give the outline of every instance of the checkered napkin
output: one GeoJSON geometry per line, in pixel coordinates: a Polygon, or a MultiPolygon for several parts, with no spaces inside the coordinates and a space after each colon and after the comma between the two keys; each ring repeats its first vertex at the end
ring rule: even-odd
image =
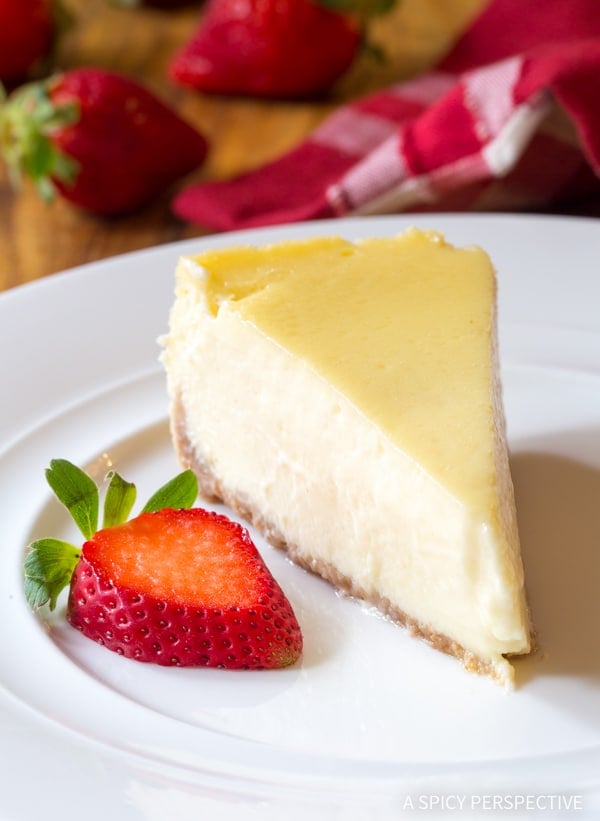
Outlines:
{"type": "Polygon", "coordinates": [[[172,206],[179,217],[215,230],[223,230],[337,216],[436,210],[487,210],[530,208],[600,189],[600,0],[493,0],[437,69],[354,102],[335,111],[300,146],[270,164],[232,180],[194,185],[177,196],[172,206]]]}

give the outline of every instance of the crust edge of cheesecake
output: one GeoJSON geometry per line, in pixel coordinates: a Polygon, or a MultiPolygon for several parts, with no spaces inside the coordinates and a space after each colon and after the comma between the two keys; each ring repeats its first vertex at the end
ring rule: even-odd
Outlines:
{"type": "MultiPolygon", "coordinates": [[[[257,530],[273,547],[284,551],[295,564],[329,582],[339,592],[373,606],[384,616],[407,630],[411,636],[422,639],[436,650],[457,658],[468,672],[490,677],[505,688],[513,689],[515,685],[514,668],[506,656],[496,663],[487,661],[449,637],[412,618],[384,597],[369,594],[351,579],[337,571],[334,566],[321,560],[308,560],[302,555],[297,546],[289,543],[272,523],[268,521],[243,498],[222,485],[205,460],[201,458],[188,435],[184,408],[180,398],[176,395],[171,401],[170,428],[176,454],[181,465],[194,471],[198,479],[200,495],[208,501],[223,503],[257,530]]],[[[527,655],[535,651],[535,635],[529,618],[530,649],[527,655]]]]}

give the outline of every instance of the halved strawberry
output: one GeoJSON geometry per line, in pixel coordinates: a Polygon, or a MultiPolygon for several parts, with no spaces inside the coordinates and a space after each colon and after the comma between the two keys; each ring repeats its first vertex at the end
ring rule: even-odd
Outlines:
{"type": "Polygon", "coordinates": [[[105,499],[105,527],[97,532],[98,493],[95,484],[82,471],[64,460],[54,460],[47,474],[50,485],[71,511],[87,539],[82,549],[53,539],[34,541],[25,563],[27,597],[34,609],[48,602],[53,609],[61,588],[70,583],[67,620],[89,638],[128,658],[170,666],[205,666],[232,669],[258,669],[284,667],[295,662],[302,652],[302,634],[292,607],[262,559],[246,530],[223,515],[190,506],[197,494],[196,478],[187,470],[153,497],[140,515],[124,523],[135,498],[135,488],[113,472],[105,499]],[[177,509],[164,503],[176,499],[177,509]]]}

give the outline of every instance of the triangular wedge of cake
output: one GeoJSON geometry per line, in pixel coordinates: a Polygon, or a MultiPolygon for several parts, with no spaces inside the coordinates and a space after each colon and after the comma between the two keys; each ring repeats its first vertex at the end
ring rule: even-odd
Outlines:
{"type": "Polygon", "coordinates": [[[399,237],[351,242],[335,237],[214,251],[181,260],[163,355],[171,401],[172,432],[180,461],[198,473],[204,495],[220,499],[258,527],[270,542],[286,549],[292,559],[350,593],[373,604],[439,649],[457,656],[469,670],[490,674],[501,683],[511,684],[514,672],[506,656],[530,652],[531,639],[498,372],[495,274],[489,258],[480,248],[453,248],[440,234],[412,229],[399,237]]]}

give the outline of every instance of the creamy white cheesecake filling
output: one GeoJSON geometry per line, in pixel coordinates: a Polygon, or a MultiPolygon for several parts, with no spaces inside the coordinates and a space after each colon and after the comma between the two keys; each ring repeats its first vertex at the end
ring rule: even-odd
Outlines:
{"type": "MultiPolygon", "coordinates": [[[[291,355],[225,301],[216,308],[203,301],[202,290],[194,286],[194,278],[205,276],[201,268],[184,260],[164,355],[170,395],[183,408],[188,436],[199,460],[225,485],[229,496],[241,498],[261,515],[308,566],[332,565],[370,598],[384,598],[427,630],[446,636],[493,668],[495,677],[508,684],[513,671],[503,654],[528,652],[530,641],[520,558],[514,549],[516,527],[508,466],[502,463],[497,473],[499,499],[508,501],[492,511],[472,509],[457,499],[306,363],[291,355]]],[[[499,403],[495,421],[499,438],[497,452],[499,463],[507,461],[501,440],[503,421],[499,403]]]]}

